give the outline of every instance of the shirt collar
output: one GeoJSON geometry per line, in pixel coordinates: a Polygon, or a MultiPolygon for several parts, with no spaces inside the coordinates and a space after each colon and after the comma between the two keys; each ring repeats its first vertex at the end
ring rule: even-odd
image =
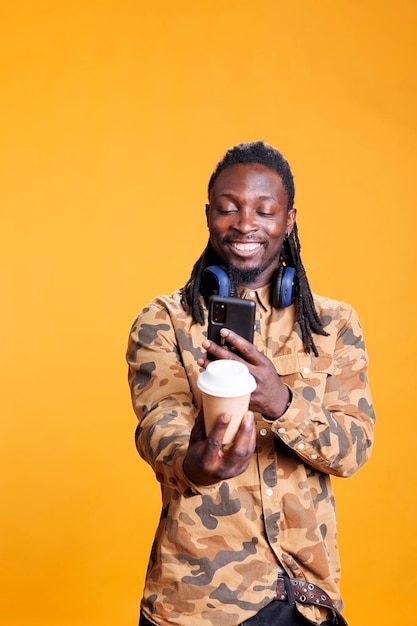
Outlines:
{"type": "Polygon", "coordinates": [[[256,299],[265,311],[271,310],[271,286],[272,285],[268,284],[264,286],[257,289],[250,289],[245,287],[238,289],[238,296],[245,299],[256,299]]]}

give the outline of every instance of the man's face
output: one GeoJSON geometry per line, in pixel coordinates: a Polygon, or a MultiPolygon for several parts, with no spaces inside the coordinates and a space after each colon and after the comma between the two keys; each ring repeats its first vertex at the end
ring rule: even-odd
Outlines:
{"type": "Polygon", "coordinates": [[[291,209],[287,214],[287,194],[280,176],[273,170],[258,164],[236,164],[222,171],[217,178],[210,192],[210,202],[207,212],[207,222],[210,234],[210,240],[214,250],[221,261],[227,266],[232,266],[240,270],[260,270],[259,276],[248,287],[256,288],[269,283],[276,268],[285,234],[292,230],[297,210],[291,209]]]}

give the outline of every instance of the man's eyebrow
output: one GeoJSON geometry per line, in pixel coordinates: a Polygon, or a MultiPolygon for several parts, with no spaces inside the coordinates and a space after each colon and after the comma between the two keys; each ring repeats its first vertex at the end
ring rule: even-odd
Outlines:
{"type": "Polygon", "coordinates": [[[268,194],[264,194],[259,196],[258,195],[258,199],[263,200],[274,200],[274,197],[268,194]]]}
{"type": "MultiPolygon", "coordinates": [[[[215,199],[220,198],[224,198],[233,199],[237,198],[237,196],[231,192],[225,192],[215,196],[215,199]]],[[[268,194],[262,194],[257,197],[258,200],[274,200],[274,197],[268,194]]]]}
{"type": "Polygon", "coordinates": [[[229,193],[226,192],[219,194],[215,196],[215,199],[220,198],[224,198],[233,199],[236,197],[233,193],[229,193]]]}

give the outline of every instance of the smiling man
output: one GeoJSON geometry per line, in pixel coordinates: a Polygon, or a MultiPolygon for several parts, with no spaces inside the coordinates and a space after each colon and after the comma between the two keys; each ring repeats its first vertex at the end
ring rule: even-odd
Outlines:
{"type": "Polygon", "coordinates": [[[139,421],[135,439],[139,453],[152,467],[162,490],[162,511],[149,564],[141,606],[140,625],[217,626],[272,626],[344,624],[339,586],[340,573],[334,500],[330,476],[349,477],[369,459],[373,435],[374,414],[367,379],[367,358],[358,317],[349,305],[312,294],[301,259],[294,204],[294,183],[289,165],[279,151],[259,141],[232,147],[219,162],[209,181],[209,203],[206,207],[209,242],[184,287],[169,296],[159,296],[139,314],[131,330],[127,356],[133,405],[139,421]],[[230,416],[221,414],[207,438],[197,380],[210,358],[242,360],[258,383],[233,444],[224,448],[222,442],[230,416]],[[226,328],[222,333],[238,354],[207,340],[207,303],[211,286],[207,278],[207,267],[217,266],[226,277],[230,292],[256,303],[256,321],[253,345],[226,328]],[[292,299],[282,298],[283,284],[291,277],[292,299]]]}
{"type": "Polygon", "coordinates": [[[208,226],[210,234],[210,242],[216,255],[223,265],[245,271],[252,270],[255,274],[249,286],[255,288],[269,283],[276,269],[285,235],[289,235],[292,230],[296,213],[295,207],[288,209],[288,196],[280,176],[275,172],[260,164],[236,164],[220,172],[210,188],[210,203],[206,208],[208,226]]]}

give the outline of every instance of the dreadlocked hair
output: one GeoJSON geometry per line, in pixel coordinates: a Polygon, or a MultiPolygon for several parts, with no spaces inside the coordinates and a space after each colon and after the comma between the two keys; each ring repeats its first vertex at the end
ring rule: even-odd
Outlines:
{"type": "Polygon", "coordinates": [[[302,262],[300,253],[301,247],[298,235],[298,228],[296,222],[294,222],[293,230],[285,239],[282,248],[280,261],[286,265],[295,268],[294,286],[295,288],[295,298],[297,305],[297,315],[296,320],[300,326],[303,343],[307,353],[313,352],[315,356],[319,355],[313,339],[312,333],[328,336],[319,317],[315,308],[312,294],[304,267],[302,262]]]}
{"type": "MultiPolygon", "coordinates": [[[[297,321],[300,327],[304,347],[307,353],[313,352],[315,356],[319,356],[312,333],[328,336],[315,308],[312,294],[301,258],[300,253],[301,246],[299,241],[297,224],[295,222],[292,232],[285,238],[281,252],[280,262],[284,264],[295,268],[294,286],[295,290],[295,301],[297,308],[297,321]]],[[[227,151],[223,158],[217,165],[209,180],[208,189],[209,196],[216,179],[223,170],[237,164],[260,164],[274,171],[280,176],[288,197],[287,212],[293,208],[295,192],[293,177],[289,164],[279,151],[261,141],[238,144],[227,151]]],[[[185,311],[191,315],[194,322],[204,325],[204,312],[200,297],[203,293],[202,276],[205,268],[213,264],[218,264],[218,260],[209,241],[207,246],[195,264],[190,277],[182,291],[182,304],[185,311]]]]}
{"type": "Polygon", "coordinates": [[[204,269],[210,265],[218,263],[218,260],[209,241],[205,249],[195,264],[189,279],[182,291],[182,304],[185,311],[190,314],[195,322],[204,325],[204,313],[200,297],[202,294],[202,276],[204,269]]]}

